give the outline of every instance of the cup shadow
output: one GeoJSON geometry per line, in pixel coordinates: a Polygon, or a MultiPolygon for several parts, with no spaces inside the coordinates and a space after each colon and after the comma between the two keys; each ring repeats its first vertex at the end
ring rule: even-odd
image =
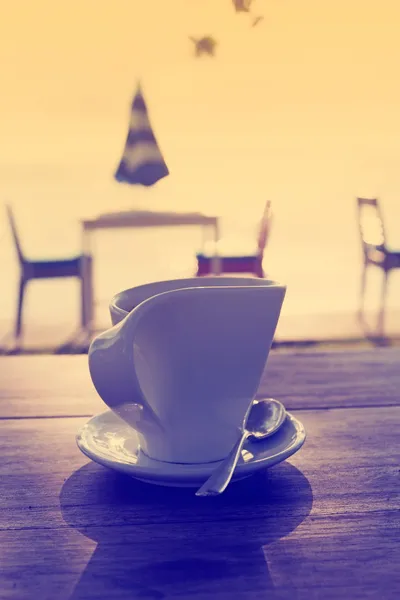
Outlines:
{"type": "Polygon", "coordinates": [[[74,600],[98,597],[127,598],[206,597],[212,598],[233,589],[247,598],[252,597],[250,588],[263,596],[268,590],[271,594],[274,588],[264,556],[265,546],[277,541],[296,529],[311,511],[313,498],[311,486],[306,478],[297,468],[286,462],[230,486],[220,497],[202,498],[196,497],[193,489],[152,486],[90,463],[73,473],[64,484],[60,494],[60,504],[64,520],[70,526],[97,543],[96,549],[81,576],[70,598],[74,600]]]}

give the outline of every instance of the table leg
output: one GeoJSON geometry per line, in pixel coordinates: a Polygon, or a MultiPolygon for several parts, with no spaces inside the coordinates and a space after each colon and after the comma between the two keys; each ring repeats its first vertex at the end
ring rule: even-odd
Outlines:
{"type": "Polygon", "coordinates": [[[94,323],[94,298],[93,275],[93,259],[90,244],[90,232],[84,228],[82,230],[82,247],[83,259],[81,262],[81,267],[82,287],[84,291],[82,294],[82,323],[84,331],[89,335],[93,331],[94,323]]]}

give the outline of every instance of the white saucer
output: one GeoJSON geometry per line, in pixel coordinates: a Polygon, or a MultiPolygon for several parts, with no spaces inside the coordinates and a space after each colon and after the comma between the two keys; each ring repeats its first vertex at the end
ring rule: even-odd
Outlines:
{"type": "MultiPolygon", "coordinates": [[[[140,451],[136,432],[110,410],[90,419],[88,423],[81,429],[76,438],[79,449],[92,460],[106,467],[125,473],[145,482],[166,486],[189,487],[199,487],[210,475],[219,463],[181,464],[162,462],[151,459],[140,451]]],[[[233,480],[239,480],[249,476],[258,470],[270,467],[286,459],[300,449],[306,438],[305,430],[301,422],[288,413],[285,422],[275,434],[262,441],[247,442],[241,458],[234,475],[233,480]]]]}

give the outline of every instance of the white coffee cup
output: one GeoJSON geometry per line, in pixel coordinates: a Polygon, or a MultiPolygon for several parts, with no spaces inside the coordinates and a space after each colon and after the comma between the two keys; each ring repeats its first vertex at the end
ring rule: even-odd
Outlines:
{"type": "Polygon", "coordinates": [[[274,336],[286,290],[285,286],[264,279],[209,277],[152,283],[121,292],[113,298],[110,307],[113,328],[99,335],[92,343],[89,352],[89,369],[95,387],[105,403],[138,432],[141,450],[152,459],[177,463],[202,463],[220,460],[228,454],[234,444],[258,387],[274,336]]]}

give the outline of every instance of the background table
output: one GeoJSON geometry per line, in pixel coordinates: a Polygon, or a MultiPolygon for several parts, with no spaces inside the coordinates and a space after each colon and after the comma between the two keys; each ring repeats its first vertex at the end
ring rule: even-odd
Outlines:
{"type": "Polygon", "coordinates": [[[383,349],[375,352],[316,354],[272,354],[259,394],[275,395],[304,422],[309,436],[303,448],[286,462],[248,480],[232,485],[222,497],[205,499],[195,497],[193,491],[149,486],[89,462],[77,449],[73,437],[89,416],[105,409],[90,383],[85,356],[9,357],[0,358],[0,598],[31,599],[207,598],[218,599],[288,598],[292,599],[398,599],[400,588],[400,534],[399,511],[400,467],[400,350],[383,349]]]}
{"type": "Polygon", "coordinates": [[[219,239],[219,218],[216,216],[205,215],[201,213],[170,212],[136,210],[128,210],[112,213],[105,213],[92,218],[82,220],[82,242],[83,252],[91,254],[90,233],[97,230],[106,229],[137,228],[170,227],[185,226],[183,227],[194,226],[203,228],[203,238],[206,239],[206,229],[211,227],[213,240],[216,245],[219,239]]]}
{"type": "MultiPolygon", "coordinates": [[[[101,230],[119,229],[181,227],[202,227],[203,244],[210,238],[213,242],[216,249],[219,239],[219,217],[195,212],[152,211],[146,210],[126,210],[117,212],[106,213],[82,220],[82,252],[91,257],[93,253],[93,246],[91,237],[94,232],[101,230]]],[[[93,286],[93,276],[89,272],[89,266],[87,262],[82,262],[83,281],[90,281],[90,285],[93,286]]],[[[216,253],[212,260],[212,273],[218,275],[221,269],[220,264],[220,259],[216,253]]],[[[94,326],[93,319],[93,299],[92,305],[87,307],[91,322],[87,329],[92,331],[94,326]]],[[[94,298],[94,290],[90,289],[90,298],[94,298]]]]}

